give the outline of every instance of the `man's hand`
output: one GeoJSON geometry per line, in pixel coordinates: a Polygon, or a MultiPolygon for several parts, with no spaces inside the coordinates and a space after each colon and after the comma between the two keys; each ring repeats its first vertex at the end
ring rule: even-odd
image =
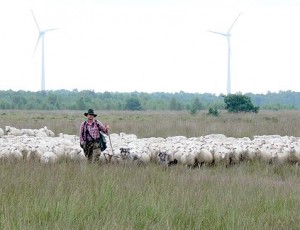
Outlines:
{"type": "Polygon", "coordinates": [[[110,128],[108,124],[106,124],[104,125],[106,129],[106,133],[108,133],[109,128],[110,128]]]}

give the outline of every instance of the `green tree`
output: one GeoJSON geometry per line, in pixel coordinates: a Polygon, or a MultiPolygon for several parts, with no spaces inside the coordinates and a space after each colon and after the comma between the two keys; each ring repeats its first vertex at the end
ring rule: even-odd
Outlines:
{"type": "Polygon", "coordinates": [[[13,106],[14,109],[24,109],[27,102],[26,98],[22,96],[20,92],[16,92],[16,96],[15,96],[12,98],[13,106]]]}
{"type": "Polygon", "coordinates": [[[77,107],[76,105],[77,109],[81,110],[85,110],[86,109],[86,105],[84,101],[84,99],[85,98],[81,97],[76,101],[76,103],[77,107]]]}
{"type": "Polygon", "coordinates": [[[196,98],[195,98],[193,102],[192,107],[193,108],[197,110],[199,110],[203,109],[203,106],[200,101],[198,97],[196,98]]]}
{"type": "Polygon", "coordinates": [[[190,110],[190,114],[192,115],[196,115],[197,113],[197,109],[194,107],[193,106],[190,110]]]}
{"type": "Polygon", "coordinates": [[[55,92],[51,92],[51,94],[50,92],[47,99],[48,103],[52,106],[52,108],[56,109],[60,109],[61,105],[59,104],[61,104],[59,96],[59,94],[55,92]]]}
{"type": "Polygon", "coordinates": [[[230,94],[226,96],[224,96],[225,109],[229,111],[227,112],[253,112],[257,113],[259,109],[259,107],[252,104],[250,97],[240,94],[230,94]]]}
{"type": "Polygon", "coordinates": [[[184,108],[183,104],[177,101],[175,97],[172,97],[172,98],[169,105],[169,109],[172,110],[182,110],[184,108]]]}
{"type": "Polygon", "coordinates": [[[126,110],[130,110],[134,111],[137,110],[141,110],[143,109],[139,100],[136,96],[132,96],[126,100],[125,109],[126,110]]]}
{"type": "Polygon", "coordinates": [[[11,109],[11,105],[8,100],[4,99],[1,99],[0,102],[0,109],[11,109]]]}
{"type": "Polygon", "coordinates": [[[208,111],[208,115],[215,116],[215,117],[219,116],[220,113],[219,112],[217,108],[215,107],[210,107],[208,111]]]}
{"type": "MultiPolygon", "coordinates": [[[[148,93],[135,92],[131,93],[109,92],[95,92],[91,90],[86,90],[80,91],[76,89],[70,91],[62,89],[54,91],[42,91],[34,92],[26,91],[0,90],[0,109],[35,109],[40,110],[45,109],[50,110],[61,109],[84,110],[91,108],[98,110],[122,110],[126,109],[127,100],[132,96],[136,98],[140,103],[143,110],[172,110],[176,111],[184,109],[188,111],[195,110],[208,109],[211,107],[216,108],[219,110],[224,110],[226,105],[224,102],[225,95],[216,95],[208,93],[201,94],[197,93],[187,93],[182,91],[175,93],[160,92],[148,93]]],[[[289,110],[300,109],[300,92],[286,91],[281,91],[278,93],[256,94],[248,93],[246,94],[257,107],[251,108],[251,104],[242,102],[242,106],[238,107],[235,104],[233,110],[230,106],[230,111],[258,111],[258,108],[277,110],[289,110]]],[[[244,97],[242,94],[240,97],[244,97]]]]}
{"type": "Polygon", "coordinates": [[[173,96],[170,102],[169,109],[172,110],[176,110],[177,108],[177,102],[175,98],[173,96]]]}

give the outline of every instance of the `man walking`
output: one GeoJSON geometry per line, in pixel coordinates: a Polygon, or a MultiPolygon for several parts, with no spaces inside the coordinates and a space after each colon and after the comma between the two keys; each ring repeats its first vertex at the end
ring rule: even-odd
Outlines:
{"type": "Polygon", "coordinates": [[[93,109],[89,109],[88,112],[84,113],[84,114],[87,118],[87,120],[81,123],[80,128],[80,145],[83,149],[85,155],[90,162],[95,161],[93,160],[99,159],[101,152],[99,144],[100,138],[100,132],[102,132],[108,135],[109,126],[105,125],[101,122],[94,118],[98,115],[96,114],[95,114],[93,109]]]}

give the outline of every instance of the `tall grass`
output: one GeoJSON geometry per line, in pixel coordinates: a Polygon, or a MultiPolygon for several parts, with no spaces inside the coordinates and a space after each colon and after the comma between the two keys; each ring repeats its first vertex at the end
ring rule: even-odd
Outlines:
{"type": "MultiPolygon", "coordinates": [[[[154,164],[144,166],[103,164],[90,164],[62,161],[56,164],[44,165],[34,161],[6,162],[0,160],[0,229],[299,229],[300,223],[299,211],[300,207],[300,167],[288,165],[275,166],[257,162],[242,164],[227,168],[221,165],[193,170],[180,166],[167,168],[154,164]]],[[[111,125],[111,132],[135,133],[140,137],[159,136],[163,137],[176,135],[199,136],[214,133],[222,133],[228,136],[237,137],[270,134],[300,136],[299,113],[295,111],[285,111],[277,112],[263,111],[258,114],[229,114],[222,112],[220,117],[210,117],[203,112],[193,116],[183,112],[99,112],[99,119],[111,125]]],[[[61,132],[77,135],[80,122],[84,120],[83,112],[62,111],[56,112],[32,111],[0,111],[0,128],[9,125],[20,128],[40,128],[46,125],[57,134],[61,132]]]]}
{"type": "MultiPolygon", "coordinates": [[[[186,111],[182,112],[177,112],[163,111],[159,112],[147,111],[139,112],[99,111],[97,119],[109,124],[111,128],[110,133],[117,133],[123,132],[136,134],[139,138],[146,137],[165,137],[179,135],[190,137],[201,136],[214,133],[221,133],[233,137],[242,137],[246,136],[251,137],[255,135],[268,135],[273,134],[293,136],[300,136],[300,111],[261,111],[257,114],[251,113],[241,113],[235,114],[222,111],[219,117],[214,117],[207,115],[207,111],[203,111],[194,116],[190,114],[186,111]]],[[[0,113],[0,127],[4,128],[5,124],[19,128],[41,128],[46,126],[57,134],[62,133],[78,135],[80,123],[86,119],[81,111],[2,111],[0,113]]]]}
{"type": "Polygon", "coordinates": [[[251,165],[246,164],[231,168],[220,167],[191,170],[180,166],[166,169],[158,165],[149,165],[142,167],[133,166],[127,167],[116,165],[81,164],[66,162],[46,166],[33,162],[22,162],[11,164],[1,162],[0,229],[7,229],[298,229],[300,221],[299,211],[300,205],[300,199],[299,195],[300,187],[299,181],[300,169],[286,166],[278,168],[259,164],[251,165]]]}

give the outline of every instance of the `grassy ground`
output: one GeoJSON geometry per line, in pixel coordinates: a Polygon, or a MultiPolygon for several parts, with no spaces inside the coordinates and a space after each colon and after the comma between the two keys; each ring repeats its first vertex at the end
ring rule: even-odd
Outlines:
{"type": "MultiPolygon", "coordinates": [[[[164,137],[179,135],[183,135],[189,137],[196,137],[214,133],[221,133],[233,137],[245,137],[245,136],[277,134],[284,136],[300,136],[300,111],[261,111],[257,114],[245,113],[232,114],[222,111],[219,117],[208,116],[206,111],[199,112],[196,116],[190,115],[187,111],[179,112],[171,112],[167,111],[155,112],[150,111],[140,112],[100,111],[95,111],[98,115],[97,119],[110,125],[111,128],[110,133],[118,133],[123,132],[136,134],[139,138],[146,137],[164,137]]],[[[62,133],[79,135],[79,127],[81,122],[86,119],[81,111],[1,111],[0,113],[0,127],[3,128],[7,125],[13,126],[19,128],[41,128],[46,126],[57,134],[62,133]]]]}
{"type": "MultiPolygon", "coordinates": [[[[277,166],[256,162],[249,164],[245,163],[227,168],[221,165],[193,170],[180,166],[166,168],[153,164],[145,166],[132,166],[87,164],[62,161],[54,165],[43,165],[37,162],[8,162],[0,161],[0,229],[299,229],[300,223],[299,211],[300,207],[300,167],[288,165],[277,166]]],[[[222,113],[220,117],[214,118],[201,113],[191,117],[188,113],[156,112],[104,112],[99,114],[100,120],[111,125],[111,132],[136,133],[139,137],[158,136],[164,137],[177,135],[198,136],[214,133],[222,133],[228,136],[238,137],[268,134],[276,134],[294,136],[300,136],[299,111],[287,111],[275,112],[263,111],[258,114],[232,114],[222,113]]],[[[46,125],[57,134],[61,132],[76,135],[80,122],[85,119],[81,112],[64,111],[60,112],[29,111],[0,111],[0,127],[7,125],[23,128],[40,128],[46,125]]]]}
{"type": "Polygon", "coordinates": [[[132,166],[85,164],[66,162],[46,166],[33,162],[6,163],[1,162],[0,229],[299,229],[300,219],[299,213],[300,199],[299,168],[287,166],[275,167],[257,163],[250,165],[244,164],[230,168],[226,168],[221,166],[191,170],[180,166],[165,169],[158,165],[132,166]]]}

